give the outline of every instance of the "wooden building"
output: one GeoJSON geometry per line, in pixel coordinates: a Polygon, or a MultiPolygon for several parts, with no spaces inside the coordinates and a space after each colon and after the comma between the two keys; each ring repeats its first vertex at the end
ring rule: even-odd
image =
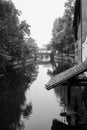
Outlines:
{"type": "Polygon", "coordinates": [[[87,35],[87,0],[76,0],[75,3],[75,7],[74,20],[73,25],[75,33],[75,60],[78,64],[79,63],[86,60],[87,58],[87,50],[86,52],[87,46],[87,37],[86,39],[87,35]]]}
{"type": "MultiPolygon", "coordinates": [[[[60,87],[63,88],[67,87],[67,99],[65,96],[65,104],[67,104],[67,107],[65,106],[67,108],[68,108],[71,113],[68,114],[69,119],[71,119],[70,124],[71,125],[73,125],[73,121],[72,123],[73,120],[75,124],[74,124],[75,126],[79,125],[80,127],[80,129],[87,129],[87,96],[87,76],[83,74],[85,73],[83,72],[87,72],[87,0],[76,0],[75,3],[75,4],[74,23],[73,23],[75,34],[75,60],[77,63],[77,65],[75,65],[72,67],[54,76],[52,76],[48,83],[46,85],[46,89],[48,90],[52,89],[56,87],[60,87]],[[86,127],[86,128],[81,128],[81,126],[86,127]],[[73,118],[74,116],[75,118],[75,119],[73,118]],[[84,97],[86,98],[83,98],[84,97]],[[72,105],[73,104],[75,105],[72,105]]],[[[67,116],[67,112],[63,111],[65,112],[61,113],[61,116],[67,116]]]]}

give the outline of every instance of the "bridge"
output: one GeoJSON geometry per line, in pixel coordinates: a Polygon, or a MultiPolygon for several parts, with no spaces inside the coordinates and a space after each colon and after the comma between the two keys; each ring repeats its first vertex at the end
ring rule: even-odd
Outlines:
{"type": "Polygon", "coordinates": [[[51,58],[50,57],[51,51],[46,50],[48,49],[42,48],[38,50],[37,56],[37,60],[42,63],[44,63],[49,62],[51,58]]]}

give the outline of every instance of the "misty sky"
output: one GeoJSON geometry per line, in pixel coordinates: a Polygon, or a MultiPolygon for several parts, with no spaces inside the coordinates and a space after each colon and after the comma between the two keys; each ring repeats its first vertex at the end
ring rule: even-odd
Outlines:
{"type": "Polygon", "coordinates": [[[12,0],[16,7],[18,9],[22,11],[22,14],[20,19],[25,20],[26,20],[29,25],[31,25],[30,31],[31,29],[31,34],[32,38],[34,38],[39,47],[42,47],[43,44],[45,44],[49,43],[52,37],[52,33],[53,23],[55,19],[63,15],[64,11],[64,3],[68,0],[12,0]]]}

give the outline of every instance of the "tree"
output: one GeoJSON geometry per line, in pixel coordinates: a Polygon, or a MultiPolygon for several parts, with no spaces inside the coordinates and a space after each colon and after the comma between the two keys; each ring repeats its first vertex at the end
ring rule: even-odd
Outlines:
{"type": "Polygon", "coordinates": [[[30,25],[27,24],[25,20],[24,21],[23,20],[19,26],[20,31],[21,30],[23,35],[25,36],[28,35],[29,37],[30,33],[30,28],[29,30],[30,25]]]}
{"type": "Polygon", "coordinates": [[[17,10],[12,2],[13,1],[6,1],[0,0],[0,50],[4,50],[4,51],[8,52],[11,57],[12,61],[19,60],[21,59],[21,56],[23,51],[24,37],[27,33],[28,36],[30,34],[30,30],[29,28],[30,26],[25,22],[27,21],[22,21],[20,24],[18,17],[20,15],[20,11],[17,10]]]}
{"type": "Polygon", "coordinates": [[[53,24],[52,36],[54,37],[57,36],[58,33],[62,30],[63,30],[64,26],[64,19],[61,17],[57,18],[56,18],[53,24]]]}
{"type": "Polygon", "coordinates": [[[32,37],[29,37],[26,41],[26,51],[28,58],[36,58],[37,53],[38,49],[36,42],[32,37]]]}
{"type": "MultiPolygon", "coordinates": [[[[55,50],[55,52],[58,51],[61,53],[66,53],[68,52],[66,51],[63,52],[64,48],[67,47],[69,48],[70,44],[72,44],[74,41],[74,33],[72,29],[73,20],[74,12],[74,0],[67,0],[67,2],[65,4],[65,11],[63,17],[60,17],[56,19],[55,20],[53,24],[52,37],[52,42],[53,50],[55,50]]],[[[71,53],[73,53],[71,49],[70,52],[71,53]]]]}
{"type": "Polygon", "coordinates": [[[67,2],[65,4],[65,12],[63,18],[64,16],[65,24],[65,42],[64,43],[66,48],[67,46],[68,50],[69,51],[71,52],[69,53],[74,53],[74,43],[73,45],[74,39],[74,30],[72,29],[74,14],[74,5],[75,1],[73,0],[67,0],[67,2]],[[72,50],[73,48],[73,52],[72,50]]]}

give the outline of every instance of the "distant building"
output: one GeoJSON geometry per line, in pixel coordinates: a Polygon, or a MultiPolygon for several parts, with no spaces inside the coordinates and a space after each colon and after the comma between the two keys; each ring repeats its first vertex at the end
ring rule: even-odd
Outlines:
{"type": "Polygon", "coordinates": [[[87,58],[87,0],[76,0],[75,3],[75,7],[74,20],[73,27],[74,25],[75,37],[75,60],[78,64],[79,63],[86,60],[87,58]]]}

